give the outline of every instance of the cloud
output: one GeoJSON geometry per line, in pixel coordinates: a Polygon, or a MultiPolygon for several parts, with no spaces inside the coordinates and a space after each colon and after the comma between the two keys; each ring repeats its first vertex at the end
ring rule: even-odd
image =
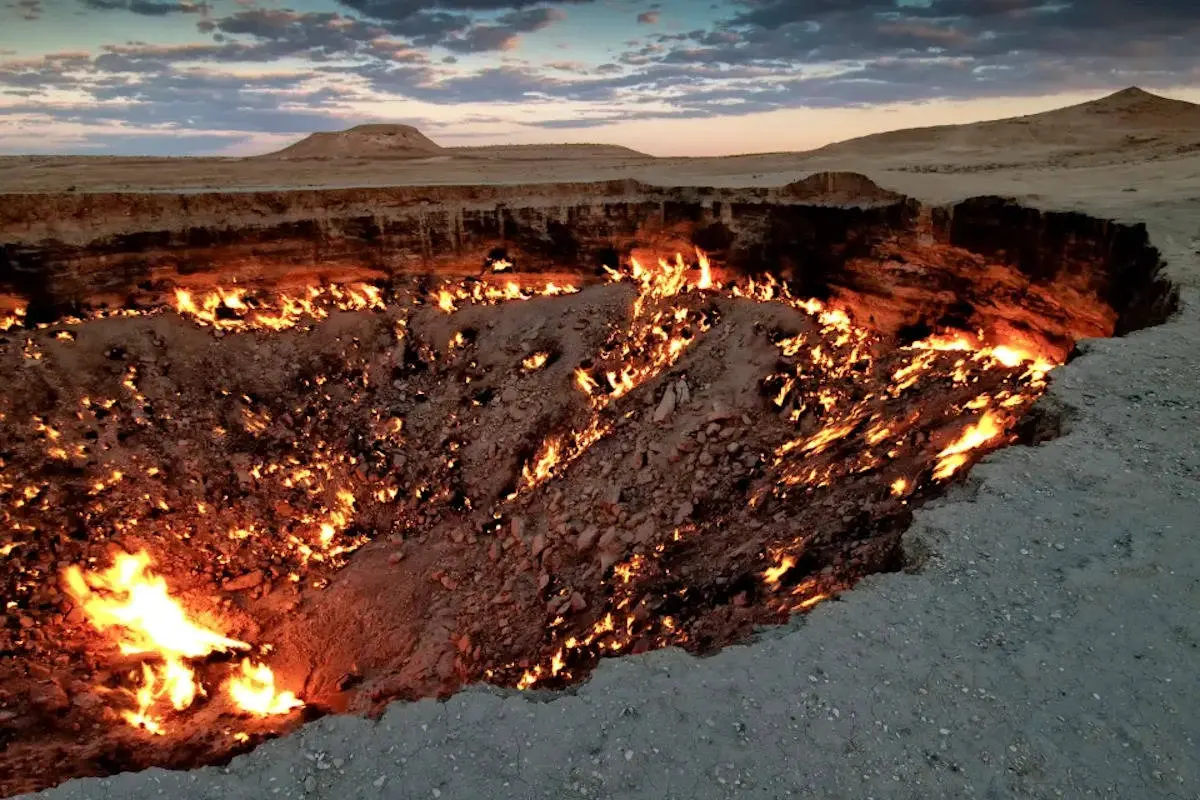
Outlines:
{"type": "Polygon", "coordinates": [[[252,138],[249,134],[223,132],[183,134],[175,132],[154,133],[130,131],[121,133],[96,132],[88,134],[84,142],[73,147],[74,152],[98,152],[108,155],[149,156],[171,156],[184,152],[201,155],[219,152],[237,144],[248,141],[252,138]]]}
{"type": "Polygon", "coordinates": [[[565,17],[564,11],[552,8],[539,7],[512,11],[497,18],[494,24],[481,24],[473,25],[460,35],[449,38],[441,42],[442,46],[456,53],[474,53],[491,51],[510,50],[514,48],[521,34],[540,30],[565,17]]]}
{"type": "Polygon", "coordinates": [[[42,16],[43,8],[41,0],[16,0],[7,4],[7,7],[15,11],[21,19],[28,21],[33,21],[37,20],[42,16]]]}
{"type": "Polygon", "coordinates": [[[179,13],[190,14],[194,13],[205,14],[211,12],[211,6],[206,2],[191,2],[191,0],[180,0],[161,2],[157,0],[81,0],[84,6],[93,10],[104,11],[122,10],[145,16],[162,16],[179,13]]]}
{"type": "Polygon", "coordinates": [[[637,17],[637,22],[640,24],[654,25],[660,21],[661,15],[659,11],[653,10],[640,13],[637,17]]]}
{"type": "Polygon", "coordinates": [[[294,133],[345,127],[356,116],[343,107],[344,92],[330,88],[304,89],[296,77],[279,76],[259,82],[253,91],[245,91],[245,80],[236,75],[197,73],[158,76],[152,81],[114,81],[91,88],[89,101],[51,103],[40,101],[0,106],[0,114],[8,118],[31,117],[65,123],[97,126],[120,125],[135,128],[184,133],[188,130],[272,133],[294,133]]]}
{"type": "MultiPolygon", "coordinates": [[[[210,57],[222,60],[268,60],[307,51],[309,56],[357,55],[360,47],[381,36],[401,36],[409,47],[441,47],[459,53],[474,53],[512,49],[521,34],[537,31],[564,17],[557,5],[589,3],[593,0],[340,0],[341,5],[357,13],[353,16],[313,11],[299,12],[286,8],[261,8],[252,0],[235,0],[245,9],[218,19],[208,18],[213,8],[206,0],[80,0],[85,7],[99,11],[126,11],[145,16],[164,16],[177,13],[200,13],[207,18],[196,27],[203,33],[213,34],[216,43],[229,45],[213,51],[210,57]],[[274,46],[253,48],[228,37],[247,36],[272,42],[274,46]],[[482,21],[476,15],[482,11],[496,16],[482,21]]],[[[38,3],[42,0],[15,0],[21,3],[38,3]]]]}
{"type": "Polygon", "coordinates": [[[582,4],[594,2],[594,0],[340,0],[342,4],[354,10],[363,16],[381,20],[401,21],[429,13],[501,12],[516,11],[554,4],[582,4]]]}
{"type": "Polygon", "coordinates": [[[576,61],[553,61],[544,63],[544,68],[562,72],[581,74],[586,74],[590,71],[588,65],[582,62],[576,61]]]}
{"type": "Polygon", "coordinates": [[[424,47],[442,46],[457,52],[467,53],[510,49],[519,34],[537,30],[560,18],[563,12],[555,6],[587,4],[595,0],[338,0],[342,4],[364,18],[381,23],[393,34],[410,38],[414,44],[424,47]],[[476,14],[501,14],[493,21],[479,22],[476,14]]]}
{"type": "Polygon", "coordinates": [[[224,39],[225,49],[243,58],[258,60],[301,54],[319,58],[357,55],[367,46],[388,36],[386,28],[332,12],[299,12],[275,9],[253,9],[208,22],[202,26],[226,37],[247,36],[259,41],[256,49],[246,50],[244,45],[236,40],[224,39]]]}
{"type": "Polygon", "coordinates": [[[665,119],[698,118],[699,115],[686,111],[621,111],[623,112],[596,117],[580,117],[540,120],[524,123],[527,127],[531,127],[552,130],[566,130],[598,128],[630,121],[649,119],[665,119]]]}

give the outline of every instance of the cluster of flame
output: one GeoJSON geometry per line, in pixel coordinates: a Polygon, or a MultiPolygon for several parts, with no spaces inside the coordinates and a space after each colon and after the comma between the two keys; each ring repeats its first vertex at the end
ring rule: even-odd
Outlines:
{"type": "MultiPolygon", "coordinates": [[[[62,574],[67,591],[93,627],[112,636],[121,654],[143,657],[129,693],[132,707],[119,711],[126,723],[154,734],[166,733],[169,712],[187,710],[208,693],[192,664],[219,652],[243,656],[220,690],[237,711],[258,716],[285,714],[304,704],[292,692],[277,690],[271,667],[244,656],[253,649],[249,643],[233,639],[195,621],[168,589],[164,579],[152,571],[147,553],[117,553],[111,566],[89,572],[73,565],[62,574]]],[[[386,308],[380,288],[367,284],[313,287],[296,294],[265,294],[244,289],[219,287],[200,294],[176,289],[173,308],[180,316],[202,326],[228,332],[289,330],[327,318],[332,311],[379,311],[386,308]]],[[[320,442],[305,458],[274,460],[251,466],[248,474],[257,483],[275,479],[285,490],[300,490],[319,497],[331,490],[335,499],[322,514],[298,516],[300,531],[289,535],[284,543],[300,560],[337,563],[367,540],[343,535],[355,514],[356,496],[346,488],[328,489],[344,456],[320,442]]],[[[454,285],[440,293],[456,302],[493,303],[576,292],[578,288],[550,283],[530,289],[511,281],[500,287],[478,283],[454,285]]],[[[272,420],[265,410],[253,408],[247,397],[241,424],[252,435],[265,430],[272,420]]],[[[62,460],[72,456],[59,442],[61,433],[41,419],[34,424],[49,444],[49,456],[62,460]]],[[[95,482],[90,493],[98,498],[124,479],[124,473],[114,470],[108,478],[95,482]]],[[[133,367],[122,383],[137,407],[147,402],[137,389],[137,374],[133,367]]],[[[82,319],[59,320],[58,325],[68,325],[112,315],[134,316],[141,312],[99,310],[82,319]]],[[[26,326],[23,308],[0,319],[2,332],[26,326]]],[[[380,420],[381,438],[398,438],[404,423],[398,419],[380,420]]],[[[83,413],[104,412],[118,402],[83,399],[83,413]]],[[[251,526],[229,531],[230,539],[245,540],[259,533],[251,526]]],[[[31,485],[18,499],[22,505],[41,493],[31,485]]],[[[394,500],[398,490],[381,489],[382,501],[394,500]]],[[[530,361],[529,369],[540,368],[548,356],[530,361]]],[[[203,516],[211,511],[201,502],[196,511],[203,516]]],[[[154,477],[159,470],[152,467],[146,477],[154,477]]]]}
{"type": "Polygon", "coordinates": [[[575,369],[574,386],[589,397],[593,414],[587,424],[564,435],[552,436],[543,443],[537,455],[523,468],[522,483],[517,494],[533,489],[559,474],[611,431],[613,422],[604,415],[621,398],[673,366],[708,324],[703,315],[677,301],[683,293],[712,289],[711,266],[706,256],[697,250],[698,262],[695,272],[678,253],[673,260],[659,259],[656,268],[646,268],[634,257],[627,272],[606,268],[610,282],[631,282],[635,290],[629,324],[618,332],[604,361],[614,364],[614,368],[575,369]]]}
{"type": "Polygon", "coordinates": [[[541,296],[550,297],[577,293],[579,288],[572,285],[558,285],[552,281],[539,285],[518,283],[515,279],[498,286],[485,281],[475,281],[468,283],[450,283],[437,290],[435,301],[439,309],[446,313],[454,313],[461,304],[485,304],[490,305],[506,302],[532,299],[541,296]]]}
{"type": "MultiPolygon", "coordinates": [[[[123,655],[140,655],[147,659],[141,666],[140,686],[132,692],[136,708],[120,712],[123,719],[130,724],[156,734],[164,733],[162,712],[165,706],[180,711],[190,707],[206,691],[187,662],[216,654],[250,651],[252,645],[230,638],[195,622],[171,595],[164,579],[150,570],[150,557],[144,551],[134,554],[118,552],[111,567],[87,573],[73,565],[63,574],[68,593],[97,630],[111,633],[123,655]]],[[[223,687],[237,710],[260,716],[284,714],[304,704],[290,691],[276,691],[273,672],[266,665],[243,659],[239,675],[230,676],[223,687]]]]}
{"type": "Polygon", "coordinates": [[[24,307],[19,307],[7,312],[0,312],[0,333],[9,331],[15,328],[22,327],[25,323],[26,311],[24,307]]]}
{"type": "Polygon", "coordinates": [[[293,329],[306,321],[317,321],[327,318],[331,309],[346,311],[381,310],[385,307],[380,289],[370,284],[360,283],[349,286],[334,285],[308,288],[302,295],[282,294],[259,298],[243,288],[217,288],[198,296],[184,289],[177,289],[174,298],[175,309],[182,316],[200,324],[220,330],[236,331],[254,328],[278,331],[293,329]]]}
{"type": "MultiPolygon", "coordinates": [[[[698,251],[695,271],[678,254],[672,262],[661,258],[656,269],[647,269],[634,259],[627,272],[609,270],[610,280],[632,282],[637,291],[623,343],[615,349],[619,370],[575,370],[575,387],[591,398],[595,414],[587,426],[566,435],[551,436],[524,469],[523,489],[533,488],[555,477],[607,432],[603,414],[621,397],[671,368],[706,325],[704,317],[676,300],[692,292],[706,293],[714,288],[709,261],[698,251]]],[[[969,462],[973,453],[1004,435],[1012,420],[1004,412],[1030,403],[1045,385],[1045,374],[1053,365],[1031,354],[1010,346],[989,346],[964,334],[947,337],[935,336],[912,345],[910,364],[898,370],[888,391],[895,397],[916,385],[933,363],[923,352],[963,351],[954,369],[955,379],[970,380],[971,366],[979,369],[1024,367],[1027,393],[976,398],[962,410],[984,412],[938,453],[929,479],[944,482],[969,462]]],[[[572,659],[585,652],[594,657],[621,653],[650,626],[658,628],[660,641],[677,645],[686,642],[686,634],[672,617],[640,621],[634,612],[639,599],[630,589],[635,577],[652,568],[666,546],[661,543],[614,566],[614,574],[619,580],[605,611],[586,631],[564,637],[546,661],[524,670],[516,685],[524,690],[548,681],[570,679],[572,659]]],[[[832,378],[850,381],[852,365],[872,358],[871,345],[879,337],[855,325],[845,312],[813,299],[795,299],[784,285],[769,279],[730,288],[734,297],[786,305],[811,316],[819,326],[819,343],[811,346],[802,335],[779,342],[781,353],[794,356],[801,348],[813,348],[806,354],[832,378]]],[[[852,405],[834,391],[822,391],[816,399],[829,422],[816,433],[789,441],[776,450],[774,464],[781,492],[796,484],[827,485],[831,477],[805,468],[806,459],[867,425],[864,437],[870,445],[880,445],[900,434],[897,425],[866,414],[867,400],[852,405]],[[847,406],[841,416],[836,412],[839,405],[847,406]]],[[[832,595],[813,578],[787,588],[777,607],[787,613],[808,610],[832,595]]],[[[802,540],[769,553],[772,563],[760,576],[767,592],[782,592],[784,576],[795,567],[802,540]]],[[[891,483],[892,494],[903,497],[916,487],[908,477],[897,477],[891,483]]],[[[785,380],[776,403],[782,407],[800,375],[785,380]]],[[[677,527],[670,535],[675,542],[695,531],[677,527]]],[[[793,407],[790,416],[798,420],[805,408],[793,407]]],[[[858,471],[869,465],[850,465],[858,471]]]]}

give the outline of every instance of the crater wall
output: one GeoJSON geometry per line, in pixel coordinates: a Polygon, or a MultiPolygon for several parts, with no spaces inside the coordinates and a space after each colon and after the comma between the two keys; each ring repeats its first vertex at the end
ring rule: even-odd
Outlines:
{"type": "Polygon", "coordinates": [[[798,295],[839,299],[869,325],[890,334],[916,335],[945,326],[995,330],[1030,345],[1061,353],[1076,339],[1126,332],[1164,319],[1178,304],[1144,228],[1074,214],[1039,211],[994,196],[970,199],[948,207],[929,208],[852,173],[821,173],[779,189],[662,188],[631,181],[550,185],[360,189],[188,194],[95,194],[7,195],[0,201],[0,291],[11,303],[28,305],[31,320],[48,319],[79,306],[159,304],[177,286],[310,284],[315,281],[378,280],[413,274],[460,276],[482,272],[489,253],[502,252],[523,272],[569,273],[584,283],[633,253],[657,255],[703,249],[726,270],[778,276],[798,295]]]}

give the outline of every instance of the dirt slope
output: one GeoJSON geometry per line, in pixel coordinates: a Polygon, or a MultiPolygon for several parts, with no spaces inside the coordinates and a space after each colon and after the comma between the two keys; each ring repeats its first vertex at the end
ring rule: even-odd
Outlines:
{"type": "Polygon", "coordinates": [[[951,154],[966,151],[987,150],[994,158],[1005,158],[1005,151],[1053,149],[1099,152],[1116,150],[1144,154],[1145,150],[1183,151],[1200,147],[1200,105],[1163,97],[1132,87],[1093,101],[1037,114],[978,123],[909,129],[872,135],[833,144],[815,151],[814,155],[888,154],[893,155],[913,154],[937,150],[951,154]]]}

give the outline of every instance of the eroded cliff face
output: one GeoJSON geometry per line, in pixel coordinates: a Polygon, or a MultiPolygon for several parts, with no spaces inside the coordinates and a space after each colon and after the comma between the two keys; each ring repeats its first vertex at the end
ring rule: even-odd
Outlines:
{"type": "Polygon", "coordinates": [[[934,212],[939,240],[1017,270],[1035,284],[1070,285],[1079,293],[1093,294],[1116,312],[1115,328],[1108,335],[1120,335],[1161,322],[1177,309],[1178,294],[1163,274],[1160,252],[1151,245],[1145,224],[1121,224],[1072,212],[1043,212],[1000,197],[978,197],[934,212]]]}
{"type": "Polygon", "coordinates": [[[484,271],[489,257],[501,256],[514,263],[518,272],[553,272],[586,283],[635,253],[649,256],[704,249],[722,268],[748,274],[770,274],[788,282],[796,295],[836,300],[881,332],[917,337],[943,327],[980,330],[1063,356],[1078,338],[1125,332],[1164,319],[1177,303],[1143,227],[1121,225],[1076,214],[1047,213],[995,198],[974,198],[950,208],[925,209],[915,200],[881,189],[860,175],[827,172],[779,189],[745,190],[653,187],[631,181],[537,186],[450,187],[202,194],[12,195],[0,202],[0,292],[29,307],[30,320],[47,320],[66,310],[99,305],[152,305],[166,302],[174,288],[228,285],[262,288],[351,280],[385,281],[397,275],[468,275],[484,271]]]}

